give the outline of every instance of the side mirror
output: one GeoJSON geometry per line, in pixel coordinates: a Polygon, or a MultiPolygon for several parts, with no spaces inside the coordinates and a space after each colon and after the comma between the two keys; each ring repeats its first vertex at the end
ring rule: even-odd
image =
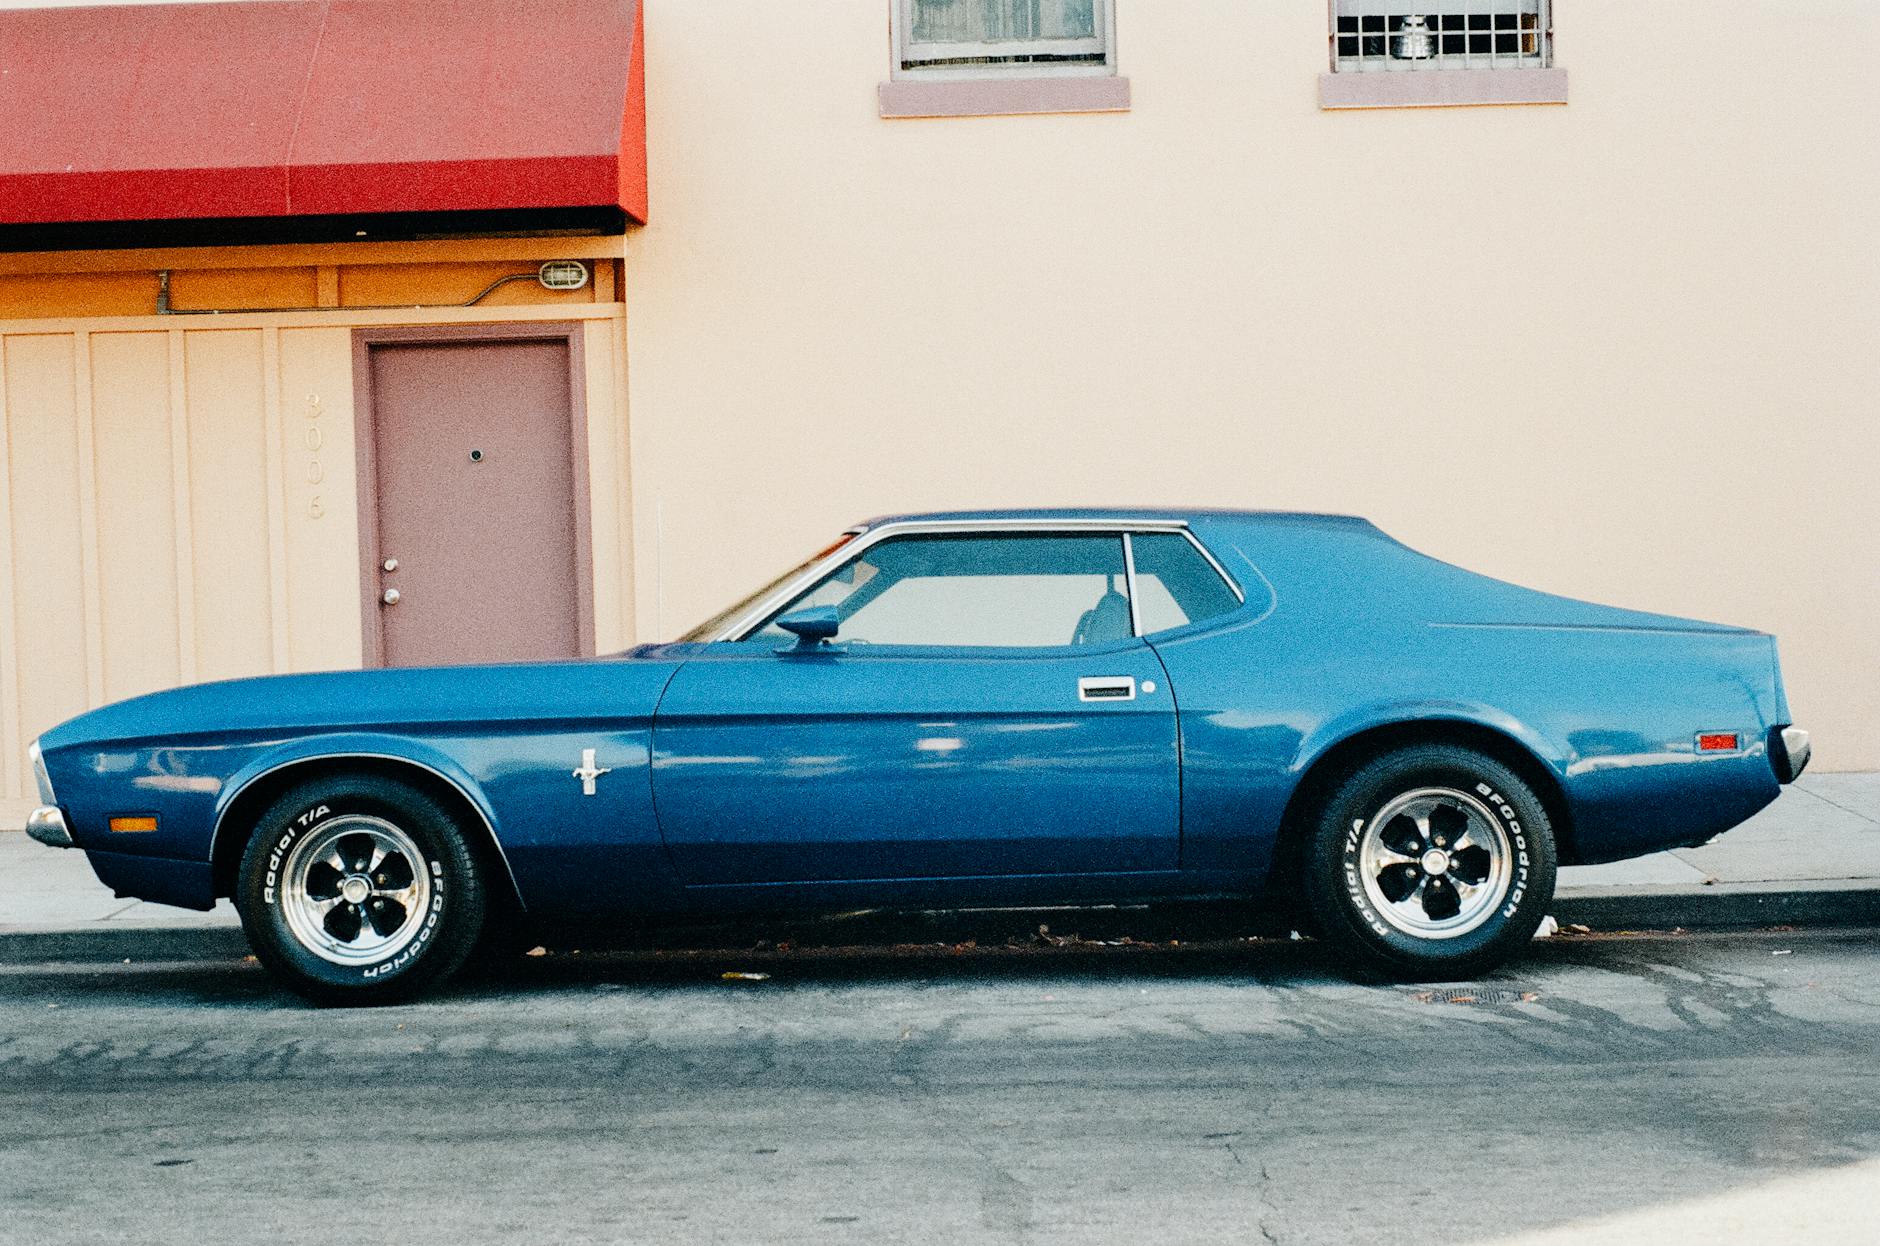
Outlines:
{"type": "Polygon", "coordinates": [[[837,636],[840,620],[837,609],[832,606],[819,606],[795,610],[776,619],[777,626],[798,637],[797,650],[812,649],[837,636]]]}

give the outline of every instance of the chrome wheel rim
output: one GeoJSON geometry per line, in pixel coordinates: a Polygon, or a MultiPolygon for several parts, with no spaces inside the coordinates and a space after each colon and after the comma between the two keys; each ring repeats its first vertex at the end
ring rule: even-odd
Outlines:
{"type": "Polygon", "coordinates": [[[377,963],[402,951],[419,933],[431,902],[432,886],[418,847],[405,831],[384,819],[361,815],[342,815],[316,825],[291,851],[281,871],[281,908],[292,934],[303,947],[331,963],[350,966],[377,963]]]}
{"type": "Polygon", "coordinates": [[[1513,854],[1507,832],[1491,809],[1475,796],[1456,789],[1436,787],[1409,791],[1390,800],[1363,826],[1358,855],[1358,869],[1365,896],[1380,918],[1400,932],[1422,939],[1453,939],[1476,931],[1491,918],[1508,893],[1513,873],[1513,854]]]}

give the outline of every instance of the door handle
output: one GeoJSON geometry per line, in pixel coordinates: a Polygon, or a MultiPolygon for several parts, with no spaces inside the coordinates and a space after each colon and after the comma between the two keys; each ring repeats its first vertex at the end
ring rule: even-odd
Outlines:
{"type": "Polygon", "coordinates": [[[1125,676],[1108,677],[1083,677],[1078,680],[1078,693],[1080,701],[1133,700],[1136,695],[1136,682],[1133,677],[1125,676]]]}

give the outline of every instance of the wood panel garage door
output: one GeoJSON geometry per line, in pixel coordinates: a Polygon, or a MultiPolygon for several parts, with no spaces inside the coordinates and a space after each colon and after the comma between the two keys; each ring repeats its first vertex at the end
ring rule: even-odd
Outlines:
{"type": "Polygon", "coordinates": [[[360,333],[361,412],[365,415],[361,493],[367,660],[397,666],[567,658],[593,651],[584,422],[576,384],[578,337],[567,325],[492,329],[368,331],[360,333]]]}

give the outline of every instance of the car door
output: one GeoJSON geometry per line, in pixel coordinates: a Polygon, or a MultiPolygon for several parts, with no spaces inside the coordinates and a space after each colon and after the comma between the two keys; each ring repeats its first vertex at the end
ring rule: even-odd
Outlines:
{"type": "Polygon", "coordinates": [[[742,640],[706,645],[674,675],[655,716],[653,782],[660,829],[677,871],[688,885],[1120,873],[1175,870],[1179,852],[1179,765],[1174,703],[1160,660],[1134,632],[1121,534],[1082,532],[911,532],[869,542],[829,576],[783,607],[742,640]],[[801,643],[776,623],[805,606],[834,606],[842,624],[828,643],[801,643]]]}

